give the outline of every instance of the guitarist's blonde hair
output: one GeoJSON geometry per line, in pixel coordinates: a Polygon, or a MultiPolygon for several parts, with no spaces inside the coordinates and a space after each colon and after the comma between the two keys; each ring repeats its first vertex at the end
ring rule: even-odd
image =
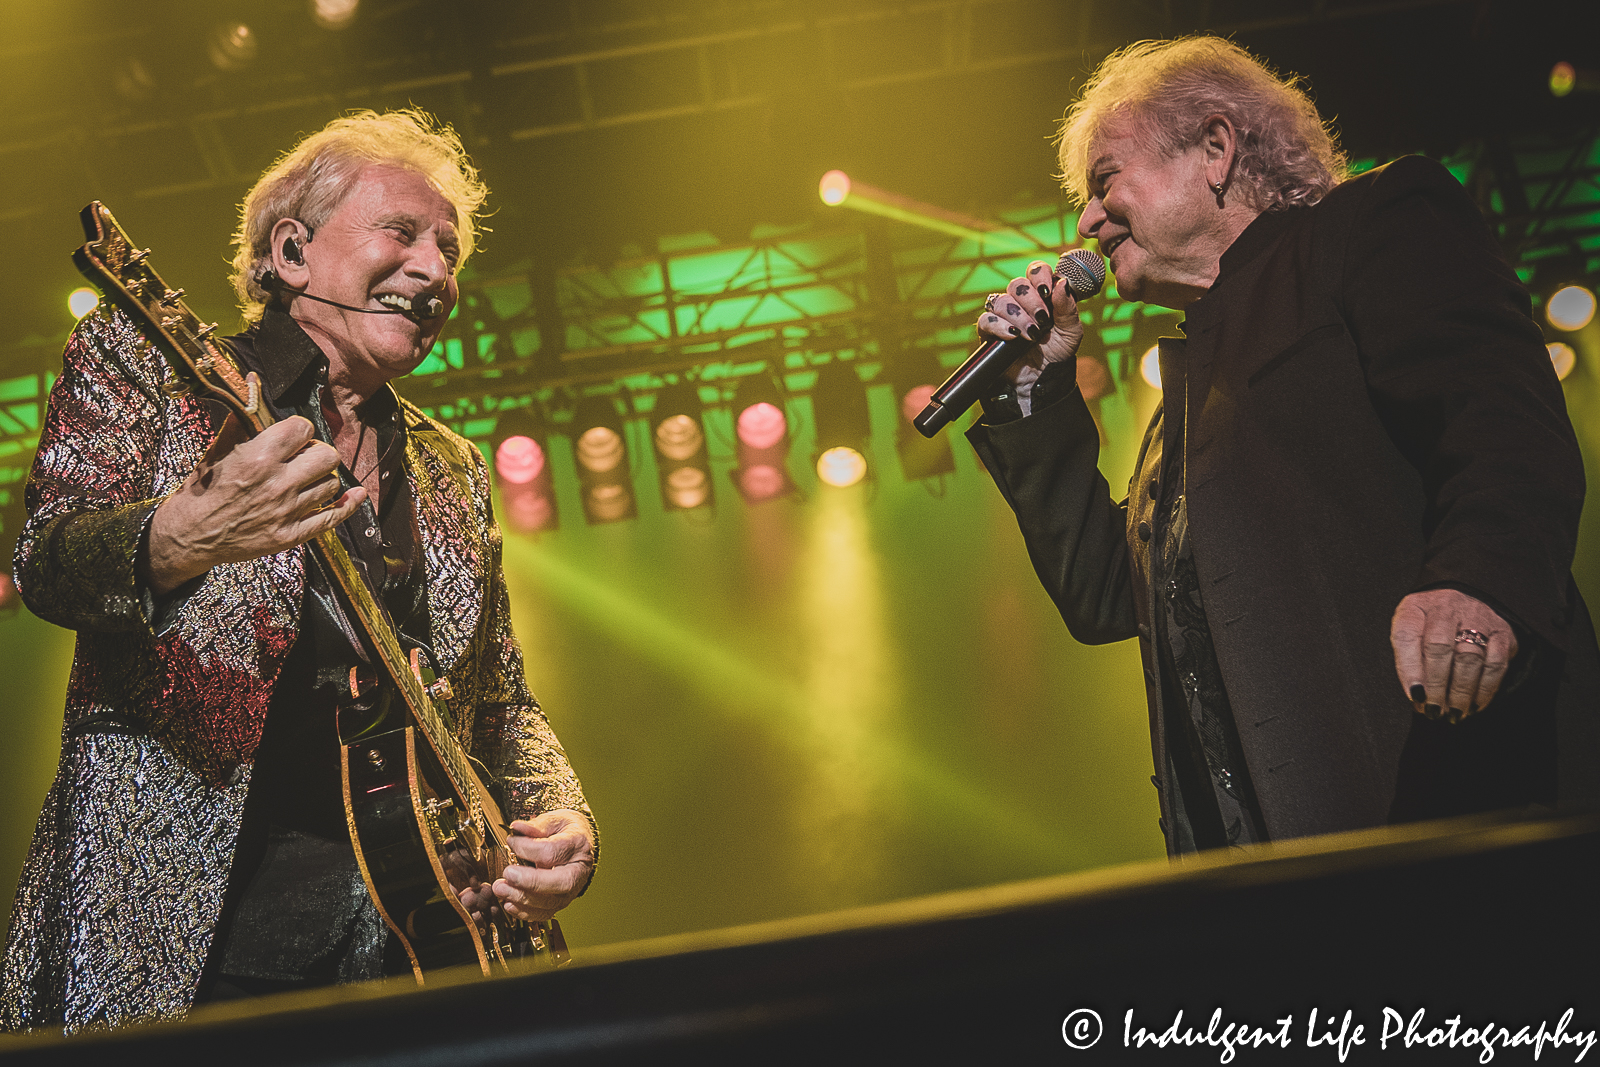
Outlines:
{"type": "Polygon", "coordinates": [[[258,281],[270,258],[270,237],[274,226],[284,218],[298,218],[314,231],[329,219],[353,187],[360,170],[373,163],[403,167],[423,175],[456,210],[460,252],[458,267],[465,264],[474,248],[479,228],[477,220],[488,191],[454,130],[417,108],[380,113],[364,109],[337,119],[302,140],[280,158],[263,174],[241,203],[239,225],[234,235],[233,282],[245,321],[258,321],[272,296],[258,281]]]}

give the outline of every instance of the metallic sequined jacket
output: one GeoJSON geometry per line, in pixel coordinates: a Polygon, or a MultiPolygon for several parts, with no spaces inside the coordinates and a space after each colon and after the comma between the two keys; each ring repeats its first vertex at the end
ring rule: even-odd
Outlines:
{"type": "MultiPolygon", "coordinates": [[[[191,1004],[219,916],[257,745],[278,672],[294,643],[303,590],[303,548],[211,570],[195,592],[155,624],[155,605],[134,572],[140,541],[157,504],[180,485],[208,446],[212,422],[204,402],[170,391],[172,372],[120,312],[96,312],[82,321],[66,347],[27,491],[29,519],[18,544],[15,579],[35,614],[79,633],[66,702],[62,755],[20,879],[0,983],[0,1030],[59,1026],[69,1031],[184,1015],[191,1004]]],[[[521,652],[512,632],[485,462],[475,447],[402,402],[408,425],[406,460],[423,548],[435,651],[453,689],[457,731],[467,749],[504,778],[517,816],[566,807],[590,814],[577,779],[525,682],[521,652]]]]}

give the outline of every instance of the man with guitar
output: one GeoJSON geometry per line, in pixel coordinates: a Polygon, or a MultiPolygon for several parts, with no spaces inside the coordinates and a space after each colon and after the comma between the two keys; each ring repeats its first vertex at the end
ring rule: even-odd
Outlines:
{"type": "Polygon", "coordinates": [[[22,876],[0,986],[0,1029],[98,1026],[183,1015],[195,1002],[399,974],[464,962],[489,970],[514,955],[565,953],[547,920],[587,888],[599,846],[582,790],[526,683],[509,613],[484,461],[475,448],[397,397],[390,385],[428,354],[457,300],[456,271],[471,252],[485,190],[454,133],[416,112],[364,113],[330,122],[271,167],[243,201],[234,279],[250,329],[221,343],[209,338],[101,208],[80,259],[118,308],[89,315],[72,335],[54,389],[28,489],[29,521],[18,544],[17,584],[35,614],[79,631],[60,763],[22,876]]]}

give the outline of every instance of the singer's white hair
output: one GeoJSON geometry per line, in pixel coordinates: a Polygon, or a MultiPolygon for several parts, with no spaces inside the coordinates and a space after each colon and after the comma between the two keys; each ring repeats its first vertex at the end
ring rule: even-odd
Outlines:
{"type": "Polygon", "coordinates": [[[1234,125],[1238,143],[1232,176],[1252,207],[1264,212],[1317,202],[1346,176],[1346,159],[1329,124],[1324,122],[1296,76],[1281,77],[1243,48],[1219,37],[1199,36],[1174,40],[1137,42],[1107,57],[1090,77],[1062,121],[1058,138],[1062,185],[1079,205],[1090,199],[1088,166],[1096,138],[1110,131],[1132,136],[1170,157],[1202,142],[1208,117],[1222,114],[1234,125]]]}
{"type": "Polygon", "coordinates": [[[272,228],[283,218],[297,218],[314,231],[328,221],[353,188],[362,169],[373,164],[402,167],[422,175],[456,210],[460,255],[457,266],[464,265],[475,247],[479,215],[488,192],[454,130],[417,108],[380,113],[363,109],[337,119],[299,141],[264,173],[241,203],[239,225],[235,232],[232,280],[245,321],[258,321],[272,296],[258,281],[270,260],[272,228]]]}

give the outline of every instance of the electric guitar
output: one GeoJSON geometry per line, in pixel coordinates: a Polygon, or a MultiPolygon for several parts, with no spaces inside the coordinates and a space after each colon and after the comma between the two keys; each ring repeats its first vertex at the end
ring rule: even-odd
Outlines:
{"type": "MultiPolygon", "coordinates": [[[[461,890],[495,880],[509,863],[519,862],[508,847],[503,801],[486,770],[481,776],[435,705],[452,697],[447,679],[432,680],[414,647],[408,656],[337,535],[332,529],[309,542],[310,564],[321,567],[365,649],[371,668],[350,670],[349,699],[340,703],[339,732],[344,803],[352,844],[366,886],[385,924],[404,947],[419,985],[427,969],[476,962],[486,976],[522,956],[559,966],[570,959],[557,922],[525,924],[502,914],[476,921],[459,900],[461,890]]],[[[185,290],[169,288],[101,203],[93,202],[80,213],[88,243],[74,253],[75,263],[163,354],[184,386],[222,401],[253,435],[276,421],[253,379],[248,381],[226,347],[212,342],[217,324],[202,324],[182,300],[185,290]]]]}

